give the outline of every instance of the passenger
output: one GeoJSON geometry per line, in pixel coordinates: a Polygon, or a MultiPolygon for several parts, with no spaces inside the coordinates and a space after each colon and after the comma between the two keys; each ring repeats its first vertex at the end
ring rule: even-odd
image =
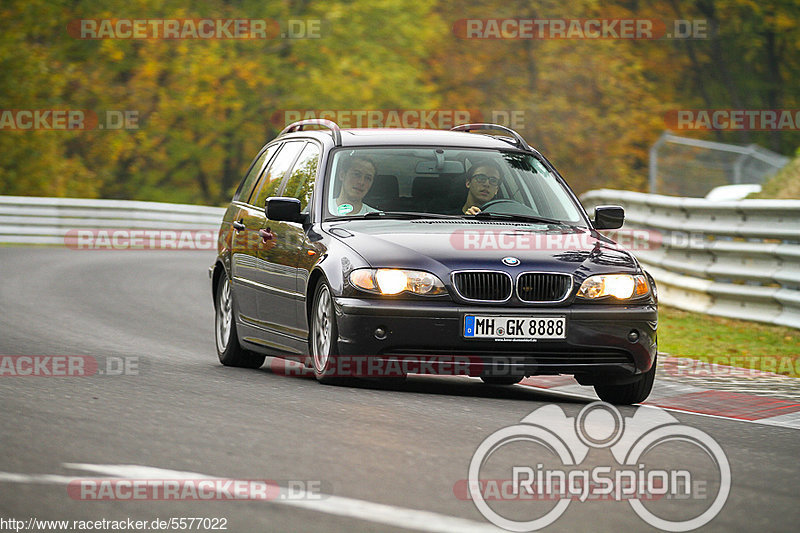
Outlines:
{"type": "Polygon", "coordinates": [[[364,203],[363,199],[372,186],[376,172],[376,164],[367,156],[356,156],[344,160],[341,176],[341,190],[335,201],[334,213],[338,215],[361,215],[372,212],[377,212],[378,210],[364,203]]]}
{"type": "Polygon", "coordinates": [[[490,161],[481,161],[475,163],[470,169],[466,178],[465,185],[468,190],[467,198],[461,210],[462,214],[474,215],[480,212],[483,205],[494,199],[499,190],[499,187],[502,182],[500,167],[494,162],[490,161]]]}

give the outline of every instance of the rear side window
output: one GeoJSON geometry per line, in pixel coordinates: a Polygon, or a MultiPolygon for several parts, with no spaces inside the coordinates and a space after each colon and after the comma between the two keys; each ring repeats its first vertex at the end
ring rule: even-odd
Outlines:
{"type": "Polygon", "coordinates": [[[240,184],[233,198],[233,201],[238,201],[241,199],[247,200],[250,196],[258,178],[266,165],[270,160],[280,146],[279,144],[274,144],[261,151],[251,166],[249,171],[240,184]]]}
{"type": "Polygon", "coordinates": [[[249,203],[259,208],[264,208],[267,198],[271,196],[276,196],[284,176],[291,167],[305,143],[305,141],[290,141],[283,144],[282,148],[269,164],[260,179],[259,184],[250,199],[249,203]]]}
{"type": "Polygon", "coordinates": [[[300,156],[295,164],[288,180],[284,195],[290,197],[299,199],[301,203],[301,210],[305,210],[310,201],[312,194],[320,156],[320,149],[314,142],[309,142],[303,150],[300,156]]]}

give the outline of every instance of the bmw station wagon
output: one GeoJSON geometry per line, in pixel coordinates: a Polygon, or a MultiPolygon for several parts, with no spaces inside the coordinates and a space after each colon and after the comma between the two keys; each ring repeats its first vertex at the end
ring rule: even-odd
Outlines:
{"type": "Polygon", "coordinates": [[[509,385],[535,375],[573,375],[580,384],[593,386],[602,400],[620,404],[639,403],[649,395],[654,381],[657,346],[657,300],[655,284],[633,255],[597,230],[621,228],[625,214],[619,206],[597,206],[592,220],[556,169],[515,131],[497,124],[466,124],[449,130],[341,129],[332,121],[313,119],[293,123],[259,151],[233,197],[220,226],[217,261],[210,269],[214,299],[216,347],[222,365],[257,368],[270,356],[302,362],[323,383],[348,382],[356,359],[379,365],[402,362],[402,375],[420,370],[477,376],[490,385],[509,385]]]}

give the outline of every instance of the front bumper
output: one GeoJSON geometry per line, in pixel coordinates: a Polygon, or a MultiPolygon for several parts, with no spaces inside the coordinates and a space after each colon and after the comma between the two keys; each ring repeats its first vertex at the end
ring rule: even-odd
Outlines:
{"type": "Polygon", "coordinates": [[[566,307],[541,307],[462,306],[450,301],[388,300],[340,297],[335,299],[339,336],[339,352],[342,356],[377,357],[382,359],[427,360],[438,357],[446,361],[455,358],[460,364],[446,368],[471,375],[512,375],[573,374],[581,384],[608,384],[629,382],[652,367],[657,351],[657,306],[653,304],[638,305],[602,304],[572,304],[566,307]],[[567,321],[566,338],[557,340],[517,341],[476,340],[463,338],[463,319],[468,314],[536,317],[565,316],[567,321]],[[634,329],[639,335],[633,343],[628,336],[634,329]],[[376,330],[383,330],[384,335],[376,335],[376,330]]]}

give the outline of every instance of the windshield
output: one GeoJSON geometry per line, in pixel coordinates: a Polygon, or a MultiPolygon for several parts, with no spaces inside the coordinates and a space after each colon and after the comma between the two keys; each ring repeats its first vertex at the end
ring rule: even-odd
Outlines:
{"type": "Polygon", "coordinates": [[[324,211],[327,218],[343,217],[422,214],[434,216],[514,218],[585,226],[585,220],[574,200],[559,180],[542,162],[532,155],[516,152],[446,148],[398,148],[374,148],[342,149],[334,153],[326,183],[324,211]]]}

